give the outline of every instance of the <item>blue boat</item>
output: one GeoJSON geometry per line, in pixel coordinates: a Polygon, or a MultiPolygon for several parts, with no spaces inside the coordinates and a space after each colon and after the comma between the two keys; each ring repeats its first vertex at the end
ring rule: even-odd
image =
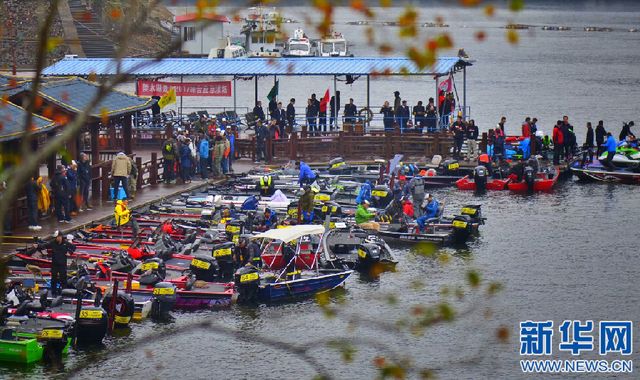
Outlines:
{"type": "Polygon", "coordinates": [[[316,294],[328,291],[342,285],[353,272],[353,270],[347,270],[334,273],[324,274],[315,274],[311,277],[304,277],[297,279],[261,284],[258,290],[258,301],[264,303],[269,303],[285,301],[312,296],[316,294]]]}

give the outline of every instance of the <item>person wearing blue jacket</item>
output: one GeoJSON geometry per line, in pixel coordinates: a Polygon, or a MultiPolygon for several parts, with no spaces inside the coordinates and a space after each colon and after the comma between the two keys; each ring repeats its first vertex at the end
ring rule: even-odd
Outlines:
{"type": "Polygon", "coordinates": [[[200,155],[199,164],[199,169],[202,179],[208,179],[208,173],[209,151],[210,147],[209,146],[209,141],[204,133],[201,133],[201,139],[198,147],[199,157],[200,155]]]}
{"type": "Polygon", "coordinates": [[[372,190],[370,181],[366,180],[364,184],[361,185],[358,195],[356,198],[356,204],[361,204],[365,200],[370,202],[371,200],[371,190],[372,190]]]}
{"type": "Polygon", "coordinates": [[[192,159],[191,150],[189,147],[190,140],[187,137],[180,147],[180,156],[181,174],[183,182],[186,183],[192,182],[191,181],[192,159]]]}
{"type": "Polygon", "coordinates": [[[520,147],[522,150],[522,160],[526,160],[530,157],[531,153],[530,142],[530,138],[524,138],[520,143],[520,147]]]}
{"type": "Polygon", "coordinates": [[[228,139],[230,144],[230,150],[228,158],[228,170],[229,172],[233,172],[232,163],[235,156],[234,157],[235,151],[235,134],[233,130],[228,125],[226,131],[225,135],[228,139]]]}
{"type": "Polygon", "coordinates": [[[439,203],[430,193],[427,197],[427,204],[424,209],[423,215],[416,220],[418,227],[418,232],[426,231],[425,230],[426,223],[429,219],[438,217],[439,206],[440,207],[439,203]]]}
{"type": "Polygon", "coordinates": [[[305,163],[301,161],[299,161],[296,166],[298,167],[300,171],[299,178],[299,184],[301,187],[305,184],[309,184],[310,185],[315,181],[316,177],[316,176],[309,166],[305,163]]]}
{"type": "Polygon", "coordinates": [[[615,166],[611,163],[615,155],[617,147],[617,144],[614,137],[612,135],[610,131],[606,133],[607,139],[603,145],[607,151],[607,155],[606,159],[601,163],[608,168],[614,170],[615,166]]]}
{"type": "Polygon", "coordinates": [[[269,208],[266,208],[264,212],[264,227],[266,227],[266,229],[271,229],[276,228],[277,222],[277,213],[269,208]]]}

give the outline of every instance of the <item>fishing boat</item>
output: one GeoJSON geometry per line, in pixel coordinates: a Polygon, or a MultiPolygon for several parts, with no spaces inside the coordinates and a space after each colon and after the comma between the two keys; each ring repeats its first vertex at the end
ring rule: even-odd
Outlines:
{"type": "MultiPolygon", "coordinates": [[[[509,183],[510,183],[511,179],[507,178],[506,179],[488,178],[485,186],[487,190],[498,191],[502,190],[506,190],[509,183]]],[[[468,175],[456,181],[456,185],[459,190],[467,190],[476,191],[477,189],[476,183],[474,179],[468,175]]]]}
{"type": "Polygon", "coordinates": [[[510,191],[519,193],[534,192],[550,192],[557,182],[560,174],[560,170],[554,166],[551,172],[546,170],[535,173],[528,174],[525,168],[525,174],[520,182],[510,182],[506,185],[510,191]]]}
{"type": "Polygon", "coordinates": [[[322,242],[322,251],[321,266],[324,268],[343,268],[354,269],[365,272],[369,271],[374,266],[380,266],[384,268],[392,269],[396,267],[397,262],[391,253],[391,249],[384,240],[375,235],[356,227],[348,228],[338,228],[329,230],[323,235],[322,242]]]}
{"type": "Polygon", "coordinates": [[[248,16],[245,19],[245,23],[242,27],[241,34],[245,35],[245,47],[248,52],[249,57],[274,58],[278,58],[283,55],[277,44],[277,39],[280,33],[279,26],[280,15],[277,11],[263,12],[261,8],[250,8],[248,16]]]}
{"type": "Polygon", "coordinates": [[[227,37],[227,45],[223,48],[212,48],[209,53],[208,58],[209,59],[226,58],[224,59],[237,58],[245,58],[248,56],[246,50],[242,45],[232,44],[230,39],[231,38],[227,37]]]}
{"type": "Polygon", "coordinates": [[[581,165],[579,161],[575,161],[570,167],[571,172],[581,180],[586,181],[596,181],[625,184],[640,185],[640,172],[630,168],[626,168],[610,169],[605,167],[598,163],[594,163],[586,165],[581,165]]]}
{"type": "Polygon", "coordinates": [[[317,52],[318,56],[323,57],[353,57],[353,54],[349,53],[348,43],[342,34],[338,32],[332,31],[329,35],[322,38],[320,40],[318,43],[318,48],[317,52]]]}
{"type": "MultiPolygon", "coordinates": [[[[321,270],[319,266],[319,253],[321,249],[320,240],[325,231],[324,226],[314,225],[298,225],[286,228],[270,230],[254,236],[251,238],[277,242],[281,247],[276,254],[281,256],[283,261],[283,269],[273,272],[260,271],[255,266],[248,265],[239,269],[235,275],[235,286],[238,291],[238,303],[272,303],[307,297],[333,289],[343,284],[354,270],[321,270]],[[312,252],[312,265],[307,265],[309,261],[301,262],[298,257],[302,254],[302,247],[310,241],[317,242],[309,247],[312,252]],[[291,247],[295,244],[295,249],[291,247]]],[[[263,262],[267,263],[270,258],[263,255],[263,262]]]]}
{"type": "Polygon", "coordinates": [[[286,47],[283,53],[283,56],[290,57],[308,57],[313,56],[312,47],[311,41],[309,39],[301,28],[295,29],[293,37],[289,38],[287,41],[286,47]]]}

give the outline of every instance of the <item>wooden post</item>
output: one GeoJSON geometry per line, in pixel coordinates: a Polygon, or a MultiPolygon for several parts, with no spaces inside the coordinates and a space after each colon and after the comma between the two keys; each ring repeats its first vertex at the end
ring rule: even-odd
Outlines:
{"type": "Polygon", "coordinates": [[[301,132],[301,137],[302,139],[306,139],[308,136],[307,127],[308,129],[307,125],[302,125],[301,132]]]}
{"type": "Polygon", "coordinates": [[[122,132],[123,136],[124,144],[124,154],[128,155],[132,154],[132,122],[131,115],[124,116],[122,132]]]}
{"type": "Polygon", "coordinates": [[[250,154],[252,161],[256,162],[257,145],[257,141],[254,135],[251,139],[251,144],[250,146],[251,152],[250,154]]]}
{"type": "Polygon", "coordinates": [[[90,132],[91,148],[91,166],[92,164],[91,175],[92,198],[97,200],[100,196],[100,170],[97,166],[99,163],[99,125],[95,122],[89,125],[90,132]]]}
{"type": "MultiPolygon", "coordinates": [[[[110,181],[109,177],[110,173],[110,168],[107,162],[101,164],[101,176],[102,200],[104,201],[108,201],[110,197],[110,181]]],[[[114,197],[117,197],[117,194],[114,194],[114,197]]]]}
{"type": "Polygon", "coordinates": [[[149,170],[150,170],[149,175],[149,179],[150,185],[156,185],[158,182],[158,166],[157,153],[152,151],[151,156],[151,164],[149,170]]]}
{"type": "Polygon", "coordinates": [[[483,132],[481,138],[480,145],[479,143],[479,148],[480,152],[487,152],[488,138],[488,134],[487,132],[483,132]]]}
{"type": "Polygon", "coordinates": [[[338,131],[338,139],[337,143],[338,155],[342,156],[344,159],[344,157],[346,150],[343,143],[344,138],[344,134],[343,131],[338,131]]]}
{"type": "Polygon", "coordinates": [[[440,154],[440,132],[436,132],[432,135],[434,136],[433,147],[433,152],[431,152],[431,156],[438,154],[440,154]]]}
{"type": "Polygon", "coordinates": [[[142,158],[140,157],[136,157],[135,164],[137,168],[138,176],[137,178],[136,189],[139,190],[142,188],[143,184],[143,179],[142,162],[142,158]]]}
{"type": "Polygon", "coordinates": [[[297,158],[297,151],[298,139],[297,134],[296,132],[292,132],[289,139],[290,149],[290,160],[296,160],[297,158]]]}

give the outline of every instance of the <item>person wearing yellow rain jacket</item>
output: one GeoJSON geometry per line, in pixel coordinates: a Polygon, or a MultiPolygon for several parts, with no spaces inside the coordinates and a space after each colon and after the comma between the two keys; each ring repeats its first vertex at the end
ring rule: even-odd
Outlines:
{"type": "Polygon", "coordinates": [[[126,200],[117,200],[116,205],[114,209],[114,215],[116,227],[121,227],[127,225],[132,228],[133,239],[137,238],[138,232],[138,226],[137,222],[131,215],[131,210],[127,208],[129,202],[125,199],[126,200]]]}

